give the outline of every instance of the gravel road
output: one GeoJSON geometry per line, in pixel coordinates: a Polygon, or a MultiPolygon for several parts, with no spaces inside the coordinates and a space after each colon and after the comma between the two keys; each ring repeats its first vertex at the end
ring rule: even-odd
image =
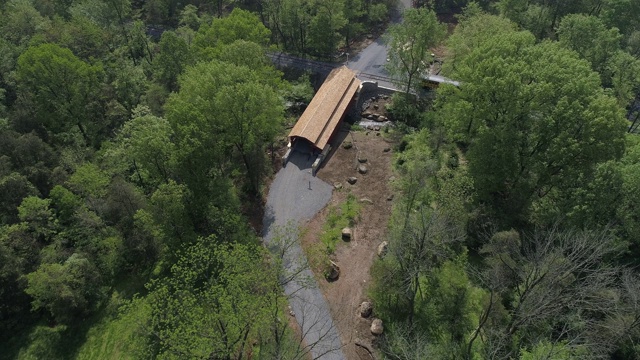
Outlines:
{"type": "MultiPolygon", "coordinates": [[[[267,200],[264,222],[264,240],[269,246],[278,228],[283,228],[288,224],[292,223],[297,225],[302,221],[310,219],[330,201],[332,194],[333,187],[314,176],[310,172],[313,159],[309,154],[308,149],[300,149],[292,154],[288,164],[278,172],[270,188],[267,200]]],[[[306,268],[298,279],[288,282],[285,286],[285,292],[289,298],[289,303],[302,330],[306,345],[310,347],[313,359],[332,360],[344,360],[340,338],[331,316],[328,305],[321,292],[310,270],[306,268]]],[[[285,269],[290,271],[299,267],[301,263],[306,263],[304,254],[297,240],[288,250],[284,260],[285,269]]]]}

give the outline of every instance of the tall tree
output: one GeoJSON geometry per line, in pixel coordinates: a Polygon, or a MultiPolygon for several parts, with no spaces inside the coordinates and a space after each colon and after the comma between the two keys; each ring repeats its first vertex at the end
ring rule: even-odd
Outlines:
{"type": "Polygon", "coordinates": [[[227,17],[213,20],[210,24],[203,24],[200,28],[195,37],[193,45],[194,56],[196,61],[209,61],[217,57],[220,51],[222,45],[227,45],[239,40],[243,40],[256,43],[260,45],[266,46],[269,40],[270,32],[260,21],[256,14],[243,10],[237,8],[227,17]]]}
{"type": "Polygon", "coordinates": [[[259,343],[270,341],[271,312],[270,305],[278,303],[273,299],[281,296],[281,289],[273,285],[279,283],[275,272],[268,267],[264,253],[260,247],[240,245],[215,245],[219,240],[211,237],[200,241],[188,249],[173,268],[170,277],[152,283],[149,297],[150,311],[150,331],[158,347],[159,356],[163,358],[199,358],[240,359],[250,355],[255,341],[259,343]]]}
{"type": "Polygon", "coordinates": [[[531,235],[522,237],[515,231],[496,233],[480,252],[486,256],[487,266],[482,278],[486,287],[490,289],[493,298],[503,299],[487,303],[476,332],[480,334],[469,341],[483,341],[487,358],[508,359],[519,353],[521,348],[529,348],[539,342],[549,342],[561,348],[566,344],[575,355],[579,350],[595,359],[607,355],[613,345],[606,333],[602,319],[617,315],[614,303],[616,296],[610,296],[610,292],[614,292],[619,269],[609,265],[606,260],[610,256],[615,256],[620,249],[615,243],[615,239],[606,229],[597,232],[575,231],[563,231],[553,229],[546,231],[537,231],[531,235]]]}
{"type": "Polygon", "coordinates": [[[150,115],[148,108],[139,107],[136,112],[135,117],[126,123],[118,134],[113,144],[105,146],[105,159],[112,163],[114,168],[131,175],[131,179],[142,187],[155,189],[160,184],[169,182],[174,167],[173,160],[175,146],[172,139],[173,132],[169,123],[166,119],[150,115]]]}
{"type": "Polygon", "coordinates": [[[30,48],[19,57],[16,71],[20,92],[34,107],[34,114],[39,124],[54,135],[69,131],[71,127],[77,127],[87,144],[91,144],[93,140],[92,134],[99,126],[100,112],[93,108],[95,112],[91,113],[91,106],[96,104],[102,72],[102,68],[97,65],[91,65],[79,59],[69,50],[53,44],[44,44],[30,48]]]}
{"type": "Polygon", "coordinates": [[[189,47],[186,41],[180,37],[173,31],[165,31],[161,37],[159,45],[159,53],[154,59],[153,65],[154,69],[154,77],[170,91],[177,91],[177,81],[178,77],[183,71],[186,66],[190,64],[191,59],[191,55],[189,47]]]}
{"type": "Polygon", "coordinates": [[[404,14],[404,19],[402,23],[390,27],[387,41],[389,45],[389,61],[387,68],[392,75],[405,86],[406,93],[410,92],[415,84],[416,78],[422,75],[428,69],[430,49],[435,46],[444,39],[446,32],[445,26],[439,23],[435,13],[431,10],[423,8],[406,10],[404,14]]]}
{"type": "Polygon", "coordinates": [[[601,20],[593,16],[587,16],[580,14],[571,14],[562,19],[557,30],[559,42],[570,49],[574,50],[583,58],[589,61],[593,69],[600,74],[605,85],[609,86],[611,82],[611,77],[607,72],[607,66],[612,58],[620,48],[620,42],[621,36],[617,28],[608,29],[601,20]]]}
{"type": "Polygon", "coordinates": [[[340,32],[348,22],[344,15],[344,2],[341,0],[328,0],[315,3],[315,13],[311,19],[309,26],[309,45],[320,57],[330,57],[332,53],[336,50],[341,39],[340,32]]]}
{"type": "Polygon", "coordinates": [[[265,174],[264,155],[265,147],[272,141],[284,119],[284,112],[281,99],[275,91],[267,85],[252,82],[248,83],[226,86],[222,87],[215,99],[217,105],[222,126],[227,129],[225,139],[235,147],[244,164],[251,194],[259,194],[262,179],[265,174]]]}
{"type": "Polygon", "coordinates": [[[236,166],[230,160],[230,156],[239,155],[249,178],[250,189],[255,192],[259,186],[262,171],[252,162],[263,156],[264,146],[270,142],[282,118],[283,110],[275,89],[268,83],[273,81],[273,77],[266,78],[259,73],[247,67],[214,61],[209,63],[201,63],[187,70],[181,81],[181,90],[170,98],[167,104],[167,117],[175,131],[179,165],[190,174],[183,177],[194,194],[211,193],[210,182],[223,181],[221,173],[236,166]],[[202,162],[193,163],[201,156],[202,162]]]}
{"type": "Polygon", "coordinates": [[[564,49],[556,43],[546,42],[536,44],[533,36],[526,32],[513,32],[488,38],[465,56],[456,66],[455,77],[462,81],[461,88],[445,87],[439,100],[439,113],[454,139],[468,144],[469,169],[480,201],[489,204],[500,213],[500,219],[527,218],[532,203],[536,202],[538,209],[557,206],[554,202],[542,201],[548,196],[557,201],[563,198],[563,191],[576,186],[575,180],[583,175],[589,178],[598,163],[619,158],[624,148],[623,134],[626,128],[624,114],[613,99],[602,90],[598,75],[591,71],[589,64],[576,58],[575,53],[564,49]]]}
{"type": "Polygon", "coordinates": [[[78,254],[73,254],[62,264],[42,264],[38,270],[27,275],[28,285],[25,292],[33,297],[32,305],[34,310],[46,309],[57,323],[70,324],[78,316],[85,315],[94,309],[103,294],[100,288],[101,284],[100,277],[94,266],[89,260],[78,254]]]}

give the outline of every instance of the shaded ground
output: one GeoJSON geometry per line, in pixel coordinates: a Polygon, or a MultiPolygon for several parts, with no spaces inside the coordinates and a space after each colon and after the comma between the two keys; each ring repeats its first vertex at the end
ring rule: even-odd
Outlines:
{"type": "Polygon", "coordinates": [[[383,151],[392,148],[392,144],[376,131],[358,131],[349,133],[344,129],[337,140],[341,142],[350,141],[355,146],[350,149],[345,149],[341,146],[337,146],[331,156],[318,173],[318,177],[330,184],[341,183],[344,188],[334,191],[328,206],[309,222],[303,238],[303,247],[310,249],[318,246],[320,234],[330,206],[341,204],[351,192],[361,203],[360,217],[354,229],[354,237],[353,241],[340,243],[331,259],[337,263],[341,271],[339,279],[330,283],[316,273],[323,294],[328,303],[341,337],[344,353],[347,359],[372,359],[364,349],[355,345],[356,342],[370,344],[374,339],[370,332],[370,319],[360,318],[357,314],[359,304],[367,299],[366,291],[370,278],[369,270],[376,256],[377,245],[385,239],[392,201],[388,199],[392,193],[390,186],[392,151],[383,151]],[[358,158],[367,158],[366,165],[369,171],[365,174],[359,174],[356,168],[359,163],[358,158]],[[347,184],[346,178],[353,176],[359,178],[354,185],[347,184]]]}

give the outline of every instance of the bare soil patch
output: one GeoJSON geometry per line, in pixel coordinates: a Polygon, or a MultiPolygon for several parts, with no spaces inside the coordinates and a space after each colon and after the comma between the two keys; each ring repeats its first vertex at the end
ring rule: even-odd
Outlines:
{"type": "Polygon", "coordinates": [[[370,280],[370,268],[376,256],[377,246],[386,239],[387,227],[392,206],[390,181],[393,144],[377,131],[358,131],[352,132],[344,128],[334,145],[334,151],[317,174],[320,178],[330,184],[341,184],[343,188],[334,190],[331,203],[308,223],[302,239],[303,246],[313,258],[313,251],[322,246],[319,239],[329,209],[343,203],[349,194],[353,194],[359,202],[361,207],[359,218],[353,230],[353,239],[348,242],[341,242],[330,257],[340,268],[340,277],[336,280],[329,283],[317,269],[314,270],[324,296],[327,300],[344,347],[343,351],[347,359],[372,359],[366,350],[354,343],[366,344],[370,347],[375,338],[370,331],[371,319],[375,314],[368,319],[361,318],[358,313],[358,307],[363,301],[368,300],[366,291],[370,280]],[[366,174],[359,173],[357,167],[362,164],[368,168],[366,174]],[[357,177],[357,182],[352,185],[347,182],[348,177],[357,177]],[[351,142],[353,147],[346,149],[341,145],[345,142],[351,142]],[[366,158],[366,162],[361,161],[366,158]]]}

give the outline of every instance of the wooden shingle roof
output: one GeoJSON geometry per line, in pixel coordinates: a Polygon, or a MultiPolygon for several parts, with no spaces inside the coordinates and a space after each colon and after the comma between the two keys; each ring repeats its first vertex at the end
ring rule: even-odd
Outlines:
{"type": "Polygon", "coordinates": [[[360,80],[356,78],[356,74],[345,66],[335,69],[331,72],[289,134],[289,138],[296,137],[300,137],[306,139],[319,149],[324,149],[335,129],[338,125],[344,114],[350,102],[361,84],[360,80]]]}

